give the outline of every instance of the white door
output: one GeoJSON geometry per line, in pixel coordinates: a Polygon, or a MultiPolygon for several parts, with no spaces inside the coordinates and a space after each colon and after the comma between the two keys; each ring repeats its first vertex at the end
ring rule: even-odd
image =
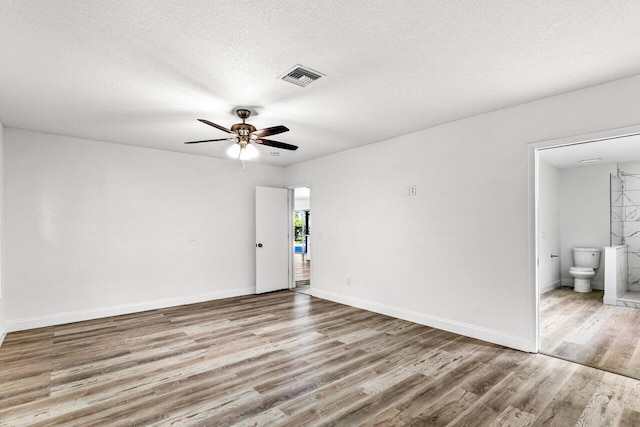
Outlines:
{"type": "Polygon", "coordinates": [[[264,293],[288,288],[288,263],[289,259],[288,218],[288,191],[282,188],[256,187],[256,293],[264,293]]]}

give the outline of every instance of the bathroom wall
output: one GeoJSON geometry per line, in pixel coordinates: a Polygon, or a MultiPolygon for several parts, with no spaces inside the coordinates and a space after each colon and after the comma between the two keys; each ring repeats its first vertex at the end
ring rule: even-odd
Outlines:
{"type": "Polygon", "coordinates": [[[538,179],[538,245],[540,294],[560,286],[561,282],[560,267],[560,258],[551,258],[551,254],[556,255],[560,253],[560,182],[560,170],[542,161],[539,162],[538,179]]]}
{"type": "MultiPolygon", "coordinates": [[[[572,247],[594,247],[603,248],[610,245],[610,174],[617,174],[617,165],[614,163],[560,170],[560,228],[561,254],[560,262],[562,286],[573,286],[573,279],[569,272],[569,268],[573,266],[572,247]]],[[[592,281],[592,289],[603,289],[604,277],[604,255],[602,255],[600,267],[592,281]]]]}
{"type": "Polygon", "coordinates": [[[623,180],[617,176],[611,176],[610,181],[610,222],[611,226],[610,231],[610,247],[623,245],[624,239],[624,202],[622,195],[623,187],[623,180]]]}
{"type": "Polygon", "coordinates": [[[628,247],[627,255],[628,271],[628,282],[629,290],[640,291],[640,161],[620,163],[618,166],[618,175],[623,181],[623,191],[621,195],[620,200],[622,207],[622,226],[624,237],[624,242],[628,247]]]}

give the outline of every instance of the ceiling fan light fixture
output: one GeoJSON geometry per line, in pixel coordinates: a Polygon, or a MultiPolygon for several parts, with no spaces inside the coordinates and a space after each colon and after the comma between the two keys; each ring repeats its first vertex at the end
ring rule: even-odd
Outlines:
{"type": "Polygon", "coordinates": [[[227,154],[228,156],[236,159],[239,157],[241,149],[239,144],[235,143],[234,144],[230,146],[227,150],[227,154]]]}
{"type": "Polygon", "coordinates": [[[232,158],[242,160],[242,161],[254,159],[259,156],[259,152],[253,144],[248,144],[244,147],[236,143],[229,147],[227,151],[227,155],[232,158]]]}
{"type": "Polygon", "coordinates": [[[259,156],[259,152],[255,146],[251,144],[247,144],[245,148],[241,150],[240,157],[241,160],[250,160],[255,158],[259,156]]]}

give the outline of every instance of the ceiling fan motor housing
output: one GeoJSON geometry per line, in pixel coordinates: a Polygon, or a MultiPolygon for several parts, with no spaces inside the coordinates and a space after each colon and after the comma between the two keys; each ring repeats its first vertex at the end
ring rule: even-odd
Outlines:
{"type": "Polygon", "coordinates": [[[256,130],[255,126],[245,123],[245,120],[250,117],[251,111],[247,109],[238,108],[236,111],[237,116],[242,119],[242,123],[235,124],[231,126],[231,131],[236,132],[239,136],[239,142],[242,147],[246,146],[249,141],[250,135],[251,132],[255,132],[256,130]]]}
{"type": "Polygon", "coordinates": [[[254,125],[243,123],[239,123],[231,126],[232,131],[237,133],[241,136],[247,136],[252,132],[256,131],[256,129],[254,125]]]}
{"type": "Polygon", "coordinates": [[[240,108],[236,110],[236,112],[237,116],[244,121],[245,120],[249,118],[251,114],[251,111],[247,109],[240,108]]]}

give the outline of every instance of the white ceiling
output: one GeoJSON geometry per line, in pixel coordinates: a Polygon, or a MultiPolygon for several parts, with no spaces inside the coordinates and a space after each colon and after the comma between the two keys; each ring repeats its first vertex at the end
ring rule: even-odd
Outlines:
{"type": "Polygon", "coordinates": [[[201,117],[228,127],[239,120],[231,112],[237,106],[253,106],[259,114],[248,121],[259,128],[283,124],[292,130],[273,139],[301,146],[295,153],[280,150],[280,157],[269,156],[270,149],[261,146],[260,163],[288,165],[469,116],[640,73],[640,2],[634,0],[530,1],[497,0],[477,1],[315,1],[271,0],[255,1],[185,0],[181,1],[85,0],[1,0],[0,9],[0,119],[6,126],[224,158],[228,142],[184,146],[183,141],[225,137],[224,133],[195,121],[201,117]],[[327,75],[305,89],[276,79],[298,62],[327,75]]]}
{"type": "Polygon", "coordinates": [[[634,135],[589,142],[562,146],[539,151],[539,160],[560,169],[570,169],[578,167],[585,167],[597,164],[620,163],[636,161],[640,161],[640,135],[634,135]],[[582,164],[581,160],[602,159],[598,162],[582,164]]]}

